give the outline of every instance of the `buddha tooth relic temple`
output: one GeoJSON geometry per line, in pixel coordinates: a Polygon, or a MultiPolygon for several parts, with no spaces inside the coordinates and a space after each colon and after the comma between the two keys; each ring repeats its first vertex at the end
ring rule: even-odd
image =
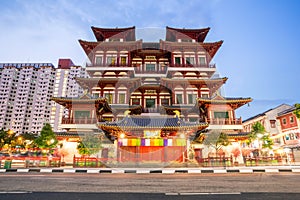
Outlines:
{"type": "Polygon", "coordinates": [[[220,93],[220,88],[227,81],[226,77],[219,77],[215,75],[216,65],[212,64],[212,60],[224,41],[212,42],[204,42],[210,28],[192,29],[166,27],[166,35],[165,40],[161,39],[157,42],[144,42],[136,39],[135,26],[126,28],[107,28],[91,27],[97,41],[93,42],[89,41],[78,40],[89,60],[86,70],[91,78],[76,78],[76,80],[85,91],[84,95],[78,98],[58,97],[53,97],[52,100],[65,107],[66,113],[62,121],[62,126],[67,132],[56,135],[58,138],[67,142],[76,142],[80,139],[79,135],[85,133],[96,133],[108,139],[109,143],[104,145],[106,151],[102,150],[101,156],[114,158],[116,162],[156,162],[160,163],[177,162],[185,162],[191,150],[196,157],[201,158],[208,155],[200,138],[214,131],[218,131],[227,134],[232,141],[237,143],[246,137],[242,130],[242,120],[234,115],[236,109],[252,101],[252,98],[233,98],[223,97],[220,93]]]}

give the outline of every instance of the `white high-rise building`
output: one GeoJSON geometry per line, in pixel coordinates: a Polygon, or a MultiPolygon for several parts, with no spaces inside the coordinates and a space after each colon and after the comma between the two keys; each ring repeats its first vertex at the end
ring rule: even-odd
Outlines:
{"type": "Polygon", "coordinates": [[[50,99],[53,95],[55,76],[55,69],[52,63],[1,63],[0,66],[0,128],[13,130],[16,134],[29,133],[33,133],[38,134],[41,130],[44,124],[50,122],[51,106],[52,104],[50,99]]]}
{"type": "MultiPolygon", "coordinates": [[[[57,97],[76,98],[79,96],[83,95],[83,90],[75,80],[76,77],[84,78],[88,76],[84,67],[74,65],[71,59],[59,59],[58,66],[56,70],[55,79],[55,86],[53,96],[57,97]]],[[[62,117],[68,115],[67,109],[53,101],[52,103],[51,116],[50,124],[52,125],[54,131],[57,132],[64,131],[61,127],[62,117]]]]}

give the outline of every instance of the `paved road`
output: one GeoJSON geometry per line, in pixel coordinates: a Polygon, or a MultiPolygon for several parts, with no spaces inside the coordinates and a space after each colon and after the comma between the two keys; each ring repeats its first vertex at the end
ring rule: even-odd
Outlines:
{"type": "Polygon", "coordinates": [[[166,200],[208,200],[206,199],[213,200],[270,200],[294,200],[299,199],[300,194],[280,193],[252,193],[230,194],[224,194],[186,193],[177,194],[157,193],[77,193],[54,193],[44,192],[46,193],[38,192],[31,193],[23,193],[15,194],[17,193],[4,194],[0,194],[0,199],[3,200],[39,200],[43,199],[44,200],[61,200],[84,200],[115,199],[141,200],[139,199],[148,200],[153,200],[157,199],[166,200]]]}
{"type": "Polygon", "coordinates": [[[199,192],[274,192],[299,192],[298,186],[300,178],[300,174],[284,173],[266,173],[244,174],[73,174],[53,174],[17,173],[7,173],[5,174],[0,174],[0,191],[15,191],[66,192],[118,192],[164,193],[199,192]]]}
{"type": "Polygon", "coordinates": [[[238,174],[73,174],[65,174],[17,173],[0,174],[0,199],[34,199],[39,199],[43,196],[47,199],[56,194],[55,199],[94,199],[101,196],[99,199],[105,198],[114,199],[115,195],[120,199],[140,199],[141,195],[146,199],[216,199],[256,199],[259,197],[264,200],[269,199],[300,199],[299,190],[297,186],[299,184],[300,174],[290,173],[272,173],[238,174]],[[14,194],[17,192],[26,192],[22,194],[14,194]],[[56,193],[58,192],[72,192],[70,193],[56,193]],[[52,192],[50,193],[39,193],[41,192],[52,192]],[[77,198],[68,198],[73,196],[77,198]],[[281,194],[274,194],[275,192],[281,194]]]}

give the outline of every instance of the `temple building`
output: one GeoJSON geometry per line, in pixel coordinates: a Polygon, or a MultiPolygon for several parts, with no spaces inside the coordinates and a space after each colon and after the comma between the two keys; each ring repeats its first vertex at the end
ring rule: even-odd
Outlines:
{"type": "Polygon", "coordinates": [[[91,27],[96,39],[94,42],[81,40],[79,42],[90,61],[85,68],[90,78],[76,78],[76,80],[85,91],[85,94],[77,98],[54,97],[51,99],[69,110],[67,119],[63,117],[61,127],[67,131],[65,135],[77,133],[87,133],[102,132],[114,147],[114,156],[118,162],[130,162],[135,161],[144,162],[151,161],[160,162],[185,161],[190,150],[194,150],[198,155],[202,156],[203,143],[197,144],[193,142],[205,132],[215,131],[226,132],[234,141],[238,139],[243,129],[242,120],[234,115],[236,109],[252,101],[252,98],[233,98],[223,97],[220,93],[221,86],[226,83],[228,77],[219,77],[215,74],[217,66],[211,62],[224,41],[210,42],[204,42],[210,28],[192,29],[166,27],[166,38],[157,42],[145,42],[141,39],[137,40],[134,26],[126,28],[107,28],[91,27]]]}

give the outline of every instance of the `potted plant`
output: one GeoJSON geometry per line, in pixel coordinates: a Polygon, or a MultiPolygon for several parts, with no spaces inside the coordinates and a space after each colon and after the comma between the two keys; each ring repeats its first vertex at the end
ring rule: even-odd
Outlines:
{"type": "Polygon", "coordinates": [[[234,158],[234,165],[237,166],[238,166],[239,162],[238,164],[237,157],[240,156],[241,152],[239,148],[236,148],[231,151],[233,152],[231,152],[234,158]]]}

